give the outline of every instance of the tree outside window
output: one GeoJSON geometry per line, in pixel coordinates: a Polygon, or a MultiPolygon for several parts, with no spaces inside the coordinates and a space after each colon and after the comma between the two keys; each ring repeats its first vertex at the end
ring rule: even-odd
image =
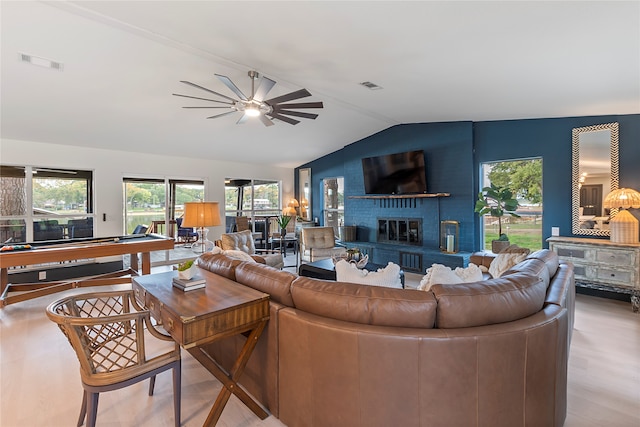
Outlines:
{"type": "MultiPolygon", "coordinates": [[[[503,225],[503,233],[506,233],[511,243],[534,250],[542,248],[542,215],[543,211],[542,194],[542,158],[527,159],[486,163],[482,164],[482,173],[483,181],[481,187],[486,187],[492,183],[500,187],[506,187],[510,189],[517,199],[520,205],[517,211],[520,218],[506,216],[502,217],[503,225]]],[[[488,215],[482,216],[483,249],[491,250],[491,241],[498,238],[498,220],[488,215]]]]}

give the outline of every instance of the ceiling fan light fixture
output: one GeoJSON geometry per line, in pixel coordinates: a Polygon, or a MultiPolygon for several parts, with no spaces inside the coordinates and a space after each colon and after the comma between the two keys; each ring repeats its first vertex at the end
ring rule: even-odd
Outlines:
{"type": "Polygon", "coordinates": [[[260,115],[261,113],[258,107],[253,105],[251,105],[246,107],[245,111],[244,111],[246,115],[252,117],[256,117],[260,115]]]}
{"type": "Polygon", "coordinates": [[[305,89],[301,89],[287,94],[268,99],[264,99],[276,82],[264,76],[260,77],[259,72],[249,70],[248,75],[251,80],[251,96],[246,96],[228,77],[221,75],[215,75],[222,83],[240,99],[235,99],[186,80],[180,82],[187,85],[210,93],[226,100],[224,101],[174,93],[174,96],[225,104],[230,107],[218,106],[205,106],[183,107],[184,108],[230,108],[230,111],[205,118],[210,119],[221,117],[237,112],[243,113],[242,117],[235,123],[243,125],[249,117],[258,117],[265,126],[272,126],[275,119],[294,125],[301,122],[288,116],[302,117],[308,119],[315,119],[319,115],[297,111],[297,109],[316,108],[323,108],[323,102],[286,103],[290,101],[311,96],[310,92],[305,89]],[[260,79],[257,89],[254,82],[260,79]]]}

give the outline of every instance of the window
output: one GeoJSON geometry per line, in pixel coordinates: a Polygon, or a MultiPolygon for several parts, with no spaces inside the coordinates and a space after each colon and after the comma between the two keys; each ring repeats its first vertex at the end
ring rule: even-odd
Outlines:
{"type": "Polygon", "coordinates": [[[139,224],[148,227],[150,231],[172,237],[174,236],[175,220],[183,215],[185,202],[204,200],[204,182],[200,181],[184,180],[160,179],[125,178],[124,183],[125,213],[125,233],[129,235],[139,224]]]}
{"type": "Polygon", "coordinates": [[[225,181],[225,210],[227,216],[273,216],[280,214],[280,186],[278,182],[274,181],[226,178],[225,181]]]}
{"type": "Polygon", "coordinates": [[[93,192],[92,171],[57,169],[42,168],[29,166],[4,166],[0,167],[0,242],[21,242],[64,239],[62,238],[92,237],[94,233],[93,226],[93,192]]]}
{"type": "Polygon", "coordinates": [[[335,229],[335,234],[338,235],[338,227],[344,224],[344,177],[336,177],[334,178],[327,178],[323,179],[323,196],[324,202],[323,206],[324,226],[331,226],[335,229]]]}
{"type": "MultiPolygon", "coordinates": [[[[533,250],[542,249],[542,214],[543,210],[542,197],[542,158],[529,159],[486,163],[482,164],[482,188],[487,187],[492,183],[502,187],[508,186],[520,204],[516,212],[521,218],[514,218],[507,214],[502,217],[502,232],[508,236],[510,243],[533,250]]],[[[491,250],[491,241],[498,238],[498,219],[489,215],[481,216],[481,230],[484,243],[483,249],[491,250]]]]}

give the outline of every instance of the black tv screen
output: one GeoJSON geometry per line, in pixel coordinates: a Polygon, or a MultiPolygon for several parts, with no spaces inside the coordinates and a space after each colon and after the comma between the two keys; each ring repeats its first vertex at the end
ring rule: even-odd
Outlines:
{"type": "Polygon", "coordinates": [[[365,194],[405,194],[426,193],[427,191],[424,152],[421,150],[364,158],[363,157],[362,162],[364,178],[365,194]]]}

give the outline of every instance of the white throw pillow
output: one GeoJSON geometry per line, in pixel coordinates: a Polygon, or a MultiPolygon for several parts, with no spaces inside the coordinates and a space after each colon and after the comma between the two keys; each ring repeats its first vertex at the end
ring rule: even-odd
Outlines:
{"type": "Polygon", "coordinates": [[[480,267],[473,263],[469,263],[468,267],[465,268],[461,267],[457,267],[453,272],[460,277],[464,283],[474,282],[483,280],[483,273],[480,267]]]}
{"type": "Polygon", "coordinates": [[[256,262],[250,255],[245,252],[238,250],[223,250],[221,253],[231,258],[238,259],[242,261],[252,262],[256,262]]]}
{"type": "Polygon", "coordinates": [[[434,263],[430,268],[428,268],[417,289],[428,291],[432,285],[437,283],[442,284],[453,284],[462,283],[462,279],[450,269],[451,268],[441,264],[434,263]]]}
{"type": "Polygon", "coordinates": [[[400,277],[400,266],[396,264],[389,262],[387,266],[376,271],[369,271],[365,269],[358,269],[355,265],[344,260],[340,260],[335,264],[336,278],[337,281],[386,287],[402,289],[402,285],[400,277]]]}
{"type": "Polygon", "coordinates": [[[212,250],[210,252],[214,254],[221,254],[223,251],[220,247],[216,246],[214,246],[212,250]]]}
{"type": "Polygon", "coordinates": [[[506,271],[526,258],[527,253],[499,253],[496,257],[491,263],[489,267],[489,272],[493,278],[499,278],[506,271]]]}
{"type": "Polygon", "coordinates": [[[426,271],[426,275],[422,279],[417,289],[428,291],[433,284],[455,284],[473,282],[482,280],[483,278],[481,269],[476,265],[471,262],[467,268],[458,267],[454,270],[441,264],[434,264],[426,271]]]}

